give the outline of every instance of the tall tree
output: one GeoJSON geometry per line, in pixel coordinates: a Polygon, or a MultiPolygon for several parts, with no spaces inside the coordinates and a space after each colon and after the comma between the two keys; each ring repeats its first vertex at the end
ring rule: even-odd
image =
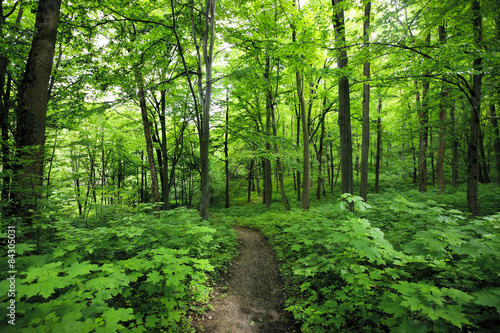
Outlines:
{"type": "MultiPolygon", "coordinates": [[[[370,119],[369,115],[370,105],[370,86],[368,82],[363,84],[363,96],[362,107],[363,111],[362,118],[362,137],[361,154],[360,171],[361,175],[360,184],[360,196],[367,202],[368,174],[368,162],[370,142],[370,119]]],[[[363,30],[364,43],[364,48],[369,52],[369,37],[370,21],[371,1],[368,1],[365,6],[363,30]]],[[[370,61],[368,60],[364,62],[363,74],[368,81],[370,78],[370,61]]]]}
{"type": "Polygon", "coordinates": [[[351,123],[350,114],[350,101],[349,80],[346,71],[348,64],[344,15],[343,0],[332,0],[334,11],[333,21],[334,21],[336,45],[337,49],[337,65],[341,74],[338,85],[339,106],[338,115],[338,121],[340,136],[341,174],[341,192],[353,194],[353,176],[352,153],[351,123]]]}
{"type": "Polygon", "coordinates": [[[43,178],[43,161],[47,107],[49,96],[49,82],[55,50],[61,3],[61,0],[39,0],[35,24],[35,32],[22,81],[19,88],[18,103],[16,111],[17,119],[16,139],[18,150],[18,161],[14,181],[15,201],[17,212],[21,217],[25,218],[28,224],[32,223],[32,211],[36,211],[38,201],[40,197],[43,178]]]}
{"type": "MultiPolygon", "coordinates": [[[[148,159],[148,162],[151,175],[153,203],[158,203],[160,198],[159,195],[159,189],[157,172],[156,165],[154,157],[154,153],[151,133],[146,101],[144,89],[144,81],[141,73],[140,72],[139,66],[135,66],[135,75],[138,91],[138,96],[140,105],[141,115],[148,159]]],[[[160,206],[155,206],[155,210],[159,210],[160,206]]]]}
{"type": "MultiPolygon", "coordinates": [[[[446,104],[445,100],[448,94],[448,90],[444,82],[440,92],[441,98],[439,112],[439,136],[437,156],[436,167],[437,185],[439,190],[441,191],[445,189],[444,164],[445,153],[446,145],[446,104]]],[[[439,39],[441,44],[445,44],[445,28],[444,23],[438,26],[438,31],[439,39]]]]}
{"type": "MultiPolygon", "coordinates": [[[[419,184],[418,190],[421,192],[425,192],[427,188],[427,160],[428,138],[429,127],[428,123],[429,117],[429,102],[428,95],[430,86],[430,82],[427,76],[429,76],[428,70],[426,71],[422,85],[423,89],[422,100],[421,107],[417,109],[418,113],[420,128],[419,154],[418,157],[419,184]]],[[[425,39],[425,45],[430,45],[430,33],[428,33],[425,39]]],[[[418,87],[416,84],[416,90],[418,87]]],[[[417,95],[418,97],[418,90],[417,95]]]]}
{"type": "Polygon", "coordinates": [[[498,117],[496,114],[496,109],[494,104],[490,104],[490,108],[491,122],[494,132],[494,148],[496,163],[497,174],[498,180],[498,184],[500,184],[500,131],[498,125],[498,117]]]}
{"type": "MultiPolygon", "coordinates": [[[[468,148],[468,183],[467,194],[469,211],[475,216],[480,214],[478,195],[479,157],[479,149],[478,145],[480,136],[481,95],[482,81],[482,60],[481,56],[477,56],[473,61],[474,73],[472,77],[471,105],[470,124],[470,134],[468,148]]],[[[473,27],[474,41],[477,47],[481,47],[483,38],[482,33],[482,18],[480,4],[478,0],[472,0],[472,11],[473,27]]]]}
{"type": "MultiPolygon", "coordinates": [[[[198,10],[195,6],[195,2],[190,0],[191,30],[191,34],[196,54],[196,72],[198,96],[195,93],[192,81],[188,73],[187,77],[190,91],[192,95],[197,115],[197,125],[200,147],[201,185],[200,215],[201,219],[208,219],[208,208],[210,199],[209,186],[209,149],[210,127],[210,110],[212,94],[213,76],[212,70],[214,58],[215,34],[215,17],[217,0],[206,0],[204,7],[200,12],[203,13],[202,19],[203,25],[201,29],[201,36],[198,36],[198,30],[200,29],[197,25],[198,10]]],[[[181,43],[176,22],[176,17],[174,0],[171,0],[171,6],[173,22],[173,29],[184,68],[186,73],[190,72],[184,53],[184,49],[181,43]]]]}

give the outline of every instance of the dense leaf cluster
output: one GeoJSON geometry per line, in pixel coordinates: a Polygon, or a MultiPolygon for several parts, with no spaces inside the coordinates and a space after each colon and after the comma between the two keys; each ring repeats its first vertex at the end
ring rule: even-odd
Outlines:
{"type": "MultiPolygon", "coordinates": [[[[179,208],[155,216],[141,211],[126,215],[120,219],[89,228],[85,228],[60,220],[53,225],[56,229],[57,245],[45,254],[18,257],[18,267],[16,315],[16,326],[2,327],[2,332],[13,330],[17,332],[141,332],[156,331],[177,332],[189,326],[186,315],[187,311],[195,311],[208,300],[210,280],[215,278],[226,269],[235,252],[235,233],[228,227],[217,227],[206,221],[200,222],[196,211],[179,208]]],[[[1,289],[6,290],[7,280],[2,276],[1,289]]],[[[18,250],[28,247],[20,244],[18,250]]],[[[1,325],[8,325],[4,319],[1,325]]]]}
{"type": "Polygon", "coordinates": [[[412,201],[410,191],[403,196],[394,197],[378,196],[373,208],[361,201],[360,197],[350,196],[344,199],[355,202],[357,214],[350,213],[343,203],[323,205],[309,212],[295,211],[288,213],[266,212],[245,218],[244,208],[234,208],[233,213],[241,224],[260,229],[269,238],[282,264],[282,272],[288,281],[288,309],[301,324],[303,332],[427,332],[448,332],[479,329],[494,330],[500,325],[500,265],[498,261],[500,246],[499,230],[500,214],[471,220],[463,213],[432,201],[412,201]],[[368,212],[373,221],[363,218],[368,212]]]}

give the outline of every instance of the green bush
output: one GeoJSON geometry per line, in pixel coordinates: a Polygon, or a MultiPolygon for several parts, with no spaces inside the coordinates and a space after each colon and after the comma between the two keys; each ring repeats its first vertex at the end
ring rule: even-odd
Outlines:
{"type": "Polygon", "coordinates": [[[345,200],[355,202],[356,214],[349,212],[342,201],[332,204],[324,204],[309,211],[295,210],[288,212],[257,210],[252,206],[252,215],[243,206],[227,210],[224,218],[228,220],[232,218],[239,224],[259,229],[269,238],[281,263],[282,272],[287,282],[287,309],[301,325],[304,332],[455,332],[479,330],[493,331],[500,326],[500,267],[498,256],[500,252],[499,215],[470,220],[466,214],[430,200],[416,200],[407,196],[417,196],[411,191],[396,197],[378,196],[371,208],[358,197],[346,195],[345,200]]]}
{"type": "MultiPolygon", "coordinates": [[[[2,332],[133,332],[162,331],[166,332],[189,331],[186,313],[197,309],[208,300],[210,279],[214,279],[225,270],[235,254],[236,245],[234,232],[227,226],[215,226],[206,221],[200,222],[197,211],[180,208],[156,215],[138,212],[92,229],[77,227],[62,220],[55,222],[54,227],[57,231],[57,246],[45,254],[18,257],[18,266],[15,326],[2,327],[2,332]]],[[[4,291],[8,281],[3,276],[0,285],[4,291]]],[[[1,325],[8,325],[4,319],[1,325]]]]}

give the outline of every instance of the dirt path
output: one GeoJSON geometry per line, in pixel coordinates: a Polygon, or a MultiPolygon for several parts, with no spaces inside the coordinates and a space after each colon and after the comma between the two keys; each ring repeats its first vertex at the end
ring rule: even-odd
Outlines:
{"type": "Polygon", "coordinates": [[[256,231],[244,228],[235,227],[239,234],[238,239],[241,245],[241,253],[229,271],[226,285],[227,289],[219,286],[212,304],[214,309],[208,312],[197,324],[197,332],[229,333],[252,332],[296,332],[296,329],[292,329],[286,320],[286,314],[283,310],[284,305],[283,284],[278,272],[278,267],[270,247],[263,236],[256,231]]]}

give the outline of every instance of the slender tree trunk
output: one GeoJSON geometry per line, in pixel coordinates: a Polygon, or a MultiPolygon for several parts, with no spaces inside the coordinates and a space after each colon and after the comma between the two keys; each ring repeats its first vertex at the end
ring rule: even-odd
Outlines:
{"type": "MultiPolygon", "coordinates": [[[[3,177],[2,178],[2,188],[0,199],[6,203],[10,199],[11,185],[11,175],[13,166],[11,162],[11,150],[9,146],[9,111],[12,106],[10,98],[12,85],[12,78],[7,71],[9,63],[9,58],[0,55],[0,122],[1,140],[2,162],[3,177]],[[6,75],[8,77],[4,91],[5,79],[6,75]]],[[[0,36],[4,36],[3,28],[6,17],[3,12],[3,5],[0,0],[0,36]]],[[[18,3],[19,8],[16,20],[16,24],[20,24],[23,13],[23,4],[21,0],[18,3]]],[[[5,217],[11,214],[10,207],[6,205],[3,212],[5,217]]]]}
{"type": "MultiPolygon", "coordinates": [[[[201,38],[199,43],[197,34],[198,30],[195,23],[197,14],[195,14],[194,1],[190,1],[191,13],[191,33],[196,51],[197,67],[197,76],[198,96],[195,95],[193,84],[189,75],[186,76],[197,114],[197,126],[199,135],[200,151],[201,187],[200,214],[200,218],[204,220],[208,219],[208,208],[210,199],[209,184],[209,145],[210,123],[210,111],[213,81],[212,80],[212,68],[214,57],[215,33],[215,15],[217,0],[206,0],[204,10],[204,25],[201,38]],[[204,63],[205,70],[205,77],[203,78],[202,68],[204,63]],[[200,104],[202,112],[200,119],[199,110],[200,104]]],[[[174,0],[171,0],[173,30],[185,72],[189,72],[177,29],[174,0]]]]}
{"type": "Polygon", "coordinates": [[[380,173],[381,155],[381,142],[382,128],[380,115],[382,106],[382,100],[380,97],[378,103],[378,108],[377,112],[379,116],[378,115],[377,124],[377,129],[376,150],[375,171],[375,193],[379,193],[379,177],[380,173]]]}
{"type": "Polygon", "coordinates": [[[458,147],[459,143],[456,137],[455,123],[456,125],[455,118],[455,109],[453,106],[450,110],[450,115],[451,133],[453,133],[452,138],[452,164],[451,162],[452,172],[451,171],[452,178],[451,183],[453,188],[456,188],[458,185],[458,147]]]}
{"type": "MultiPolygon", "coordinates": [[[[445,156],[446,142],[446,100],[448,93],[447,87],[443,84],[440,94],[441,95],[441,99],[439,111],[439,137],[436,166],[437,186],[439,191],[443,191],[445,188],[444,161],[445,156]]],[[[444,46],[446,37],[445,32],[445,28],[444,24],[438,26],[438,32],[440,43],[444,46]]]]}
{"type": "MultiPolygon", "coordinates": [[[[284,183],[283,166],[281,162],[279,157],[277,157],[276,164],[277,178],[281,196],[282,200],[283,203],[286,211],[289,211],[290,209],[289,201],[288,201],[285,190],[284,183]]],[[[274,111],[274,107],[272,107],[271,112],[272,124],[273,136],[277,138],[277,131],[275,115],[274,111]]],[[[274,148],[275,153],[278,153],[278,147],[275,143],[274,148]]]]}
{"type": "MultiPolygon", "coordinates": [[[[135,70],[136,77],[138,88],[138,96],[140,105],[143,127],[146,145],[146,149],[147,153],[148,161],[151,177],[153,203],[159,202],[159,194],[158,179],[155,161],[154,156],[154,151],[153,147],[151,134],[149,121],[147,111],[147,107],[145,98],[144,89],[143,79],[141,74],[138,69],[135,70]]],[[[158,210],[161,208],[157,205],[154,210],[158,210]]]]}
{"type": "MultiPolygon", "coordinates": [[[[360,186],[360,195],[366,203],[367,199],[368,185],[368,163],[370,140],[370,120],[369,116],[370,102],[370,85],[367,83],[363,83],[363,98],[362,107],[363,111],[362,126],[362,137],[361,160],[360,169],[361,173],[360,186]]],[[[370,19],[371,1],[368,1],[365,6],[364,22],[363,31],[365,45],[363,46],[369,51],[369,37],[370,19]]],[[[368,81],[370,78],[370,62],[366,61],[364,64],[363,74],[368,81]]]]}
{"type": "Polygon", "coordinates": [[[162,89],[161,94],[161,107],[159,116],[161,129],[161,146],[160,144],[162,158],[161,163],[162,192],[161,193],[163,203],[162,207],[165,211],[169,209],[168,186],[169,179],[168,178],[168,163],[167,144],[166,121],[166,91],[162,89]]]}
{"type": "MultiPolygon", "coordinates": [[[[480,74],[482,67],[482,57],[474,59],[473,65],[478,74],[473,75],[471,98],[470,135],[468,147],[468,186],[467,193],[469,210],[474,217],[480,214],[478,195],[479,158],[479,152],[478,145],[480,134],[480,119],[481,111],[480,107],[481,101],[482,74],[480,74]]],[[[472,7],[474,30],[474,38],[476,46],[481,47],[482,41],[482,17],[480,11],[480,5],[478,0],[473,0],[472,7]]]]}
{"type": "MultiPolygon", "coordinates": [[[[9,75],[7,82],[6,92],[4,96],[3,91],[3,82],[0,82],[0,98],[1,102],[0,107],[1,146],[2,156],[2,168],[3,172],[2,181],[2,189],[1,198],[4,203],[7,203],[10,197],[11,183],[11,162],[9,142],[9,122],[8,118],[10,106],[10,96],[12,81],[9,75]]],[[[8,207],[5,207],[5,215],[9,214],[8,207]]],[[[0,81],[3,81],[4,74],[1,74],[0,81]]]]}
{"type": "Polygon", "coordinates": [[[333,144],[334,143],[330,142],[330,149],[331,167],[331,174],[332,180],[331,178],[330,189],[332,193],[334,188],[335,187],[334,182],[336,185],[337,180],[334,181],[334,166],[333,149],[333,144]]]}
{"type": "Polygon", "coordinates": [[[496,161],[497,177],[498,184],[500,185],[500,134],[496,112],[494,104],[490,104],[491,122],[493,128],[494,134],[494,148],[496,161]]]}
{"type": "Polygon", "coordinates": [[[253,183],[253,175],[254,163],[254,159],[251,159],[250,161],[250,165],[248,179],[248,195],[247,202],[251,202],[251,195],[253,183]]]}
{"type": "Polygon", "coordinates": [[[229,99],[227,94],[226,96],[226,111],[225,120],[226,122],[225,131],[224,152],[225,158],[225,208],[229,208],[230,204],[229,195],[230,180],[229,169],[228,148],[228,143],[229,121],[229,99]]]}
{"type": "Polygon", "coordinates": [[[306,105],[304,96],[303,77],[297,70],[296,75],[296,79],[297,91],[300,104],[300,108],[302,124],[303,154],[303,176],[302,195],[301,206],[304,210],[308,210],[310,207],[310,192],[309,183],[310,171],[309,158],[310,154],[309,149],[309,139],[307,115],[306,109],[306,105]]]}
{"type": "Polygon", "coordinates": [[[47,186],[46,184],[47,190],[46,195],[46,199],[49,199],[50,193],[50,187],[51,173],[53,164],[53,160],[54,160],[57,143],[58,135],[58,130],[56,130],[53,147],[49,162],[49,166],[47,176],[47,186]]]}
{"type": "MultiPolygon", "coordinates": [[[[350,102],[349,81],[347,76],[343,75],[339,78],[338,88],[339,102],[338,121],[340,136],[341,189],[341,193],[348,193],[353,194],[353,180],[352,145],[351,131],[350,108],[350,102]]],[[[334,18],[335,33],[337,46],[343,46],[342,50],[337,53],[337,65],[339,69],[347,68],[348,64],[347,52],[345,46],[346,40],[344,16],[344,12],[340,5],[343,0],[333,0],[334,9],[335,13],[334,18]]],[[[350,202],[349,206],[352,211],[354,206],[350,202]]]]}
{"type": "MultiPolygon", "coordinates": [[[[214,58],[215,30],[215,15],[217,0],[206,0],[205,11],[205,26],[202,39],[203,45],[203,58],[205,66],[205,94],[199,89],[200,98],[203,108],[200,144],[201,176],[201,194],[200,215],[202,219],[208,219],[208,207],[210,199],[209,186],[209,139],[210,121],[209,123],[212,89],[212,66],[214,58]]],[[[199,87],[201,87],[201,77],[199,77],[199,87]]],[[[201,59],[198,55],[199,62],[201,63],[201,59]]],[[[193,26],[193,35],[195,30],[193,26]]]]}
{"type": "MultiPolygon", "coordinates": [[[[263,199],[267,209],[269,209],[271,205],[272,201],[272,171],[271,162],[269,158],[264,159],[264,194],[263,199]]],[[[268,139],[269,138],[271,135],[272,98],[269,87],[266,92],[266,116],[265,133],[268,139]]],[[[266,56],[266,60],[264,78],[269,85],[270,59],[270,58],[266,56]]],[[[271,153],[271,143],[267,140],[265,144],[265,148],[269,155],[271,153]]]]}
{"type": "MultiPolygon", "coordinates": [[[[428,118],[429,112],[428,93],[430,85],[428,79],[424,78],[423,85],[422,83],[423,91],[421,107],[418,112],[420,128],[419,158],[419,192],[426,192],[427,188],[427,161],[428,139],[428,118]]],[[[425,44],[430,45],[430,32],[426,37],[425,44]]],[[[419,103],[417,101],[417,108],[419,103]]],[[[417,92],[418,88],[416,84],[417,92]]],[[[417,99],[418,97],[418,92],[417,93],[417,99]]]]}
{"type": "Polygon", "coordinates": [[[45,140],[45,125],[47,109],[49,83],[55,49],[60,10],[61,0],[39,0],[35,26],[35,32],[22,81],[18,92],[17,119],[17,143],[19,150],[15,176],[15,198],[16,214],[24,219],[28,226],[32,224],[33,212],[37,210],[38,199],[40,198],[43,178],[43,160],[45,140]]]}
{"type": "MultiPolygon", "coordinates": [[[[321,129],[319,141],[319,147],[317,155],[318,165],[318,178],[316,195],[316,199],[319,200],[321,199],[321,191],[322,187],[324,190],[324,179],[322,167],[323,167],[323,154],[324,148],[325,126],[325,121],[324,116],[321,123],[321,129]]],[[[323,104],[325,108],[326,105],[326,98],[325,98],[323,104]]]]}
{"type": "MultiPolygon", "coordinates": [[[[299,107],[300,108],[296,109],[297,127],[297,136],[296,134],[297,148],[300,144],[300,135],[301,115],[301,107],[299,103],[299,107]]],[[[302,200],[301,189],[301,174],[299,170],[296,170],[297,188],[297,201],[301,201],[302,200]]],[[[297,159],[297,162],[300,163],[300,159],[297,159]]]]}
{"type": "Polygon", "coordinates": [[[485,183],[487,184],[491,182],[489,175],[487,164],[487,160],[485,155],[484,144],[484,136],[482,133],[481,126],[479,126],[478,131],[479,129],[478,148],[479,146],[480,158],[480,162],[481,160],[480,167],[480,174],[482,174],[482,181],[479,182],[485,183]]]}

